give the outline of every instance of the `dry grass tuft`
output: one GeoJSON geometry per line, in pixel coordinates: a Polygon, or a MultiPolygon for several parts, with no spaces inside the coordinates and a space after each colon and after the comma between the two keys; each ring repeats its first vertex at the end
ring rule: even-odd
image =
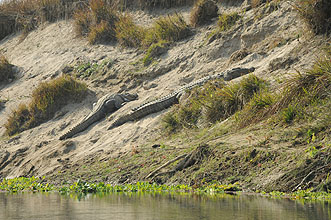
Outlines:
{"type": "Polygon", "coordinates": [[[190,22],[193,27],[209,23],[214,18],[218,16],[218,6],[217,6],[215,1],[211,0],[201,0],[197,1],[190,14],[190,22]]]}
{"type": "Polygon", "coordinates": [[[8,35],[17,31],[23,31],[23,36],[25,36],[32,30],[42,23],[47,22],[53,22],[59,19],[70,18],[76,8],[76,3],[82,1],[76,0],[67,1],[59,0],[5,0],[0,3],[0,39],[1,39],[8,35]]]}
{"type": "Polygon", "coordinates": [[[75,30],[77,35],[82,37],[88,36],[88,39],[91,44],[99,43],[103,43],[116,40],[115,25],[119,21],[119,16],[115,9],[113,5],[104,0],[90,0],[87,7],[77,11],[74,15],[75,23],[75,30]]]}
{"type": "Polygon", "coordinates": [[[0,56],[0,83],[7,82],[12,80],[16,77],[14,75],[15,73],[13,67],[9,62],[5,56],[1,55],[0,56]]]}
{"type": "Polygon", "coordinates": [[[154,1],[148,0],[137,0],[139,1],[134,1],[135,5],[137,5],[141,8],[144,9],[163,8],[170,8],[174,7],[190,5],[194,3],[196,1],[194,0],[152,0],[154,1]]]}
{"type": "Polygon", "coordinates": [[[127,14],[125,15],[120,17],[118,21],[115,23],[115,27],[116,37],[121,46],[132,47],[137,48],[141,47],[145,37],[146,33],[147,30],[144,28],[139,26],[134,23],[132,17],[127,14]]]}
{"type": "Polygon", "coordinates": [[[78,101],[82,99],[85,95],[87,91],[86,85],[79,82],[70,77],[66,76],[61,77],[48,82],[42,83],[33,91],[32,95],[32,99],[29,105],[21,104],[18,109],[13,111],[9,117],[6,124],[4,125],[6,129],[6,134],[10,136],[28,129],[35,127],[49,119],[53,117],[54,113],[58,110],[63,106],[71,101],[78,101]]]}
{"type": "Polygon", "coordinates": [[[300,16],[308,25],[312,31],[316,34],[325,34],[329,35],[331,32],[331,1],[329,0],[301,0],[296,2],[293,6],[296,9],[300,16]]]}
{"type": "Polygon", "coordinates": [[[155,43],[160,40],[162,40],[172,42],[178,41],[183,39],[189,36],[191,33],[189,26],[186,23],[182,15],[176,13],[176,14],[166,16],[158,19],[154,22],[153,27],[149,33],[147,35],[147,42],[151,42],[155,43]]]}

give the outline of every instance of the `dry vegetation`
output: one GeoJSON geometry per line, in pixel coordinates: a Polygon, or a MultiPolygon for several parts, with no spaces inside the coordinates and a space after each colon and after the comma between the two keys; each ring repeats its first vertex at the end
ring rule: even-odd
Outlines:
{"type": "Polygon", "coordinates": [[[193,27],[194,27],[211,22],[212,19],[218,16],[218,6],[217,6],[215,1],[209,0],[198,0],[191,11],[190,16],[190,22],[193,27]]]}
{"type": "Polygon", "coordinates": [[[14,75],[15,73],[13,69],[13,67],[9,62],[5,56],[1,55],[0,56],[0,83],[6,82],[10,81],[14,79],[14,75]]]}
{"type": "Polygon", "coordinates": [[[36,126],[49,119],[53,117],[54,113],[67,103],[71,101],[78,101],[82,99],[85,95],[87,91],[86,85],[76,81],[72,78],[65,76],[56,79],[48,82],[42,83],[33,91],[32,96],[32,100],[28,105],[22,104],[15,110],[11,114],[8,119],[7,123],[4,125],[6,129],[6,134],[10,136],[36,126]]]}
{"type": "Polygon", "coordinates": [[[304,20],[308,25],[311,30],[316,34],[330,34],[331,32],[331,1],[327,0],[299,0],[301,1],[297,1],[294,5],[294,7],[298,12],[299,14],[304,20]]]}

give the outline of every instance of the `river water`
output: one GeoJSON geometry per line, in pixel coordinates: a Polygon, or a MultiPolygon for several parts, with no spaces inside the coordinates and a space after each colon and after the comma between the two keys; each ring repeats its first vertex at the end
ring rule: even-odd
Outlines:
{"type": "Polygon", "coordinates": [[[316,220],[326,220],[331,219],[331,204],[326,202],[306,202],[294,201],[287,199],[276,199],[245,195],[237,196],[223,195],[211,197],[192,195],[137,193],[95,194],[90,194],[82,196],[76,195],[61,195],[58,193],[22,193],[18,194],[0,193],[0,220],[25,219],[51,219],[68,220],[72,219],[87,220],[97,220],[101,219],[124,220],[192,220],[197,219],[238,220],[242,219],[253,220],[299,220],[303,219],[316,220]]]}

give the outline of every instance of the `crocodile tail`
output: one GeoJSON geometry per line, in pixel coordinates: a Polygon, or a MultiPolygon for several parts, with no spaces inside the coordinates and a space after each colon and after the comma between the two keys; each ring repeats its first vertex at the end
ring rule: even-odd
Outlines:
{"type": "Polygon", "coordinates": [[[70,129],[70,130],[61,136],[60,135],[59,140],[64,140],[68,138],[70,138],[74,135],[76,134],[73,132],[73,129],[70,129]]]}
{"type": "Polygon", "coordinates": [[[128,115],[125,115],[115,120],[107,130],[109,130],[122,125],[127,122],[131,120],[132,117],[131,114],[126,114],[128,115]]]}

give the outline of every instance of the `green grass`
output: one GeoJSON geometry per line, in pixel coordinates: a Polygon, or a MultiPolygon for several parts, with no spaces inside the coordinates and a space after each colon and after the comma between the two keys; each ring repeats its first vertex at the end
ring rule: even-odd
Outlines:
{"type": "Polygon", "coordinates": [[[13,67],[9,62],[5,56],[1,55],[0,56],[0,83],[7,82],[14,79],[15,77],[14,75],[15,73],[13,69],[13,67]]]}
{"type": "Polygon", "coordinates": [[[242,17],[236,12],[232,12],[234,13],[224,14],[220,15],[218,21],[217,25],[218,27],[218,31],[221,32],[229,30],[230,28],[236,24],[236,22],[242,17]]]}
{"type": "Polygon", "coordinates": [[[28,105],[24,104],[19,105],[19,107],[11,113],[5,125],[6,130],[6,134],[10,136],[31,128],[35,127],[53,117],[54,113],[62,107],[71,101],[80,101],[85,95],[87,91],[86,85],[79,82],[70,77],[66,76],[61,77],[47,82],[41,83],[32,93],[32,99],[28,105]]]}
{"type": "Polygon", "coordinates": [[[267,86],[266,82],[252,74],[250,74],[242,79],[240,82],[226,84],[222,81],[216,81],[216,84],[211,83],[207,84],[201,89],[194,90],[191,94],[187,102],[176,107],[163,118],[163,128],[170,133],[180,130],[182,128],[192,128],[196,127],[199,121],[211,124],[227,118],[243,108],[256,94],[267,86]]]}
{"type": "Polygon", "coordinates": [[[315,61],[314,65],[303,73],[298,72],[298,73],[290,75],[283,84],[281,92],[271,94],[271,92],[267,90],[262,90],[258,97],[254,98],[237,116],[238,121],[241,127],[270,118],[274,118],[272,121],[277,123],[284,122],[288,124],[297,119],[306,119],[312,117],[308,115],[320,114],[317,110],[311,111],[312,108],[320,108],[324,105],[327,105],[329,98],[330,100],[331,74],[331,67],[330,54],[326,54],[326,55],[315,61]]]}

